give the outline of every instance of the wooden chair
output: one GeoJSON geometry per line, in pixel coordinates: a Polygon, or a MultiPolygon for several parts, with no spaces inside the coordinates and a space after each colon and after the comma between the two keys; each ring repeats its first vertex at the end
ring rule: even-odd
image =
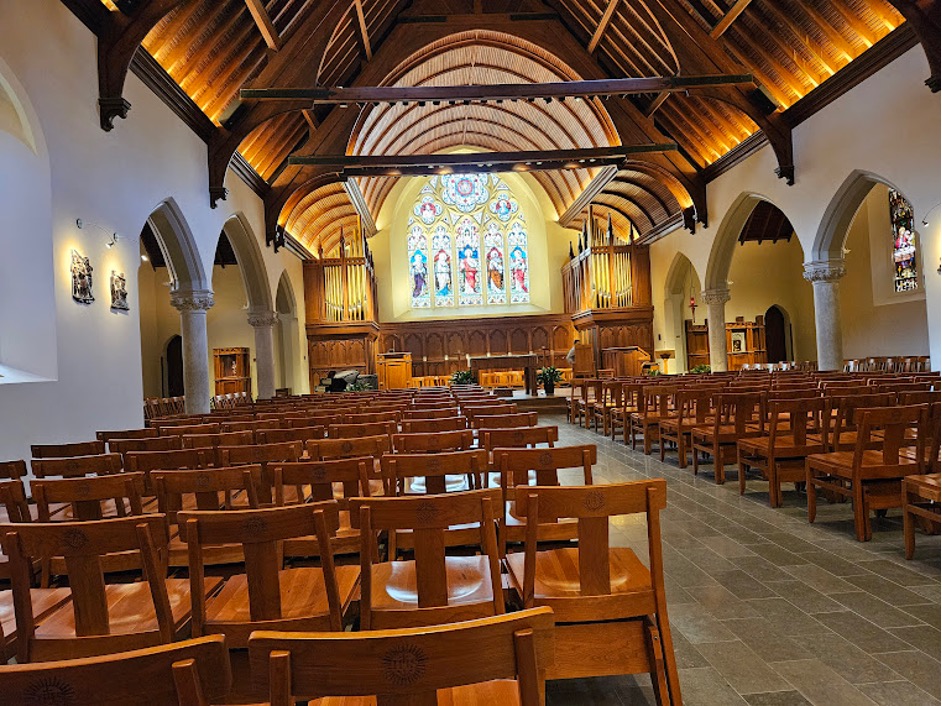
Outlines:
{"type": "Polygon", "coordinates": [[[823,417],[824,426],[822,434],[822,438],[826,446],[826,451],[849,451],[855,448],[857,439],[856,414],[858,409],[864,408],[887,407],[893,405],[895,401],[893,393],[873,393],[863,394],[858,392],[850,395],[836,395],[825,397],[826,405],[823,417]]]}
{"type": "Polygon", "coordinates": [[[687,468],[688,450],[691,445],[691,435],[693,430],[711,425],[713,421],[714,401],[720,389],[715,387],[705,388],[698,388],[679,390],[676,399],[677,412],[676,416],[663,419],[659,422],[659,445],[660,461],[664,462],[668,443],[677,449],[679,469],[687,468]]]}
{"type": "MultiPolygon", "coordinates": [[[[206,434],[188,434],[181,437],[182,449],[217,449],[223,446],[227,447],[251,445],[255,443],[254,432],[248,431],[233,432],[206,434]]],[[[218,456],[214,453],[214,463],[218,463],[218,456]]]]}
{"type": "Polygon", "coordinates": [[[215,422],[210,423],[191,424],[181,425],[168,425],[158,424],[159,436],[170,436],[168,435],[178,436],[217,434],[222,432],[221,425],[215,422]]]}
{"type": "Polygon", "coordinates": [[[620,409],[624,408],[623,391],[623,380],[606,380],[600,385],[599,396],[591,406],[590,410],[592,427],[597,433],[601,425],[604,435],[608,436],[611,422],[610,415],[613,409],[620,409]]]}
{"type": "Polygon", "coordinates": [[[436,453],[450,451],[459,451],[471,449],[475,442],[473,431],[469,429],[463,430],[420,433],[394,434],[392,438],[395,453],[436,453]]]}
{"type": "Polygon", "coordinates": [[[630,422],[631,415],[642,408],[643,390],[648,383],[636,380],[621,382],[621,405],[610,408],[608,412],[610,438],[614,441],[617,432],[621,431],[623,438],[623,443],[629,444],[630,422]]]}
{"type": "Polygon", "coordinates": [[[314,460],[327,460],[339,458],[348,458],[370,456],[378,460],[383,454],[392,452],[391,436],[384,434],[353,439],[319,439],[306,442],[305,448],[310,458],[314,460]]]}
{"type": "Polygon", "coordinates": [[[209,449],[180,449],[167,451],[156,451],[128,452],[124,459],[126,472],[139,472],[144,474],[145,480],[145,495],[156,496],[157,492],[151,478],[151,473],[156,470],[171,470],[204,468],[213,464],[216,455],[209,449]]]}
{"type": "Polygon", "coordinates": [[[905,559],[911,560],[915,552],[915,528],[917,523],[922,525],[927,532],[937,535],[942,525],[942,519],[940,519],[940,502],[942,502],[942,475],[935,473],[931,474],[906,476],[902,481],[903,532],[904,536],[905,559]]]}
{"type": "Polygon", "coordinates": [[[645,387],[642,392],[642,405],[637,412],[631,414],[629,418],[629,437],[632,450],[636,448],[637,440],[640,434],[643,451],[647,456],[651,454],[653,441],[659,441],[660,423],[676,413],[671,405],[679,389],[675,386],[658,385],[645,387]]]}
{"type": "MultiPolygon", "coordinates": [[[[273,465],[275,503],[279,506],[333,500],[338,501],[339,515],[339,525],[331,543],[334,555],[359,553],[360,545],[359,517],[350,514],[349,499],[357,497],[370,497],[372,493],[369,475],[373,464],[373,458],[338,459],[327,461],[304,461],[273,465]]],[[[285,540],[284,551],[286,556],[316,556],[318,549],[315,538],[285,540]]]]}
{"type": "Polygon", "coordinates": [[[412,704],[452,704],[464,706],[541,706],[544,698],[544,675],[554,662],[553,615],[549,609],[539,609],[446,625],[378,632],[331,634],[283,634],[265,631],[254,632],[248,643],[252,672],[264,678],[270,693],[270,706],[291,706],[300,700],[318,699],[310,704],[353,706],[377,703],[389,706],[412,704]]]}
{"type": "Polygon", "coordinates": [[[373,424],[385,422],[389,422],[395,425],[400,421],[401,415],[400,411],[376,411],[374,412],[366,412],[343,415],[343,423],[352,425],[361,424],[373,424]]]}
{"type": "Polygon", "coordinates": [[[737,461],[737,442],[742,439],[761,436],[765,433],[765,417],[762,394],[757,392],[724,392],[718,396],[712,425],[696,428],[691,431],[691,441],[694,475],[698,473],[701,453],[713,457],[715,483],[720,484],[725,483],[725,464],[737,461]]]}
{"type": "MultiPolygon", "coordinates": [[[[0,590],[0,664],[4,664],[16,655],[17,643],[17,636],[15,610],[12,590],[0,590]]],[[[66,588],[30,588],[30,600],[33,613],[33,622],[38,625],[49,614],[68,602],[70,598],[70,590],[66,588]]],[[[0,683],[5,686],[3,678],[3,667],[0,665],[0,683]]]]}
{"type": "MultiPolygon", "coordinates": [[[[514,488],[518,486],[529,485],[532,481],[541,486],[561,486],[560,472],[569,469],[579,469],[581,473],[577,480],[579,484],[592,485],[593,481],[592,467],[597,461],[597,446],[589,445],[557,447],[547,449],[537,448],[495,448],[493,452],[493,466],[500,474],[500,483],[504,508],[500,523],[501,550],[506,554],[508,544],[524,542],[526,537],[526,519],[516,511],[514,488]]],[[[540,537],[542,541],[564,541],[576,538],[577,528],[575,521],[549,522],[540,527],[540,537]]]]}
{"type": "Polygon", "coordinates": [[[437,402],[431,408],[413,408],[402,411],[402,423],[412,420],[431,420],[456,417],[459,416],[459,410],[457,406],[448,406],[446,402],[441,406],[437,402]]]}
{"type": "MultiPolygon", "coordinates": [[[[352,502],[352,511],[359,512],[361,531],[361,627],[365,630],[397,628],[430,625],[502,614],[504,606],[495,524],[501,498],[495,490],[476,490],[464,492],[408,497],[357,499],[352,502]],[[387,531],[392,545],[398,532],[411,529],[414,546],[414,560],[378,562],[376,532],[387,531]],[[448,528],[460,525],[474,525],[478,527],[481,554],[476,556],[447,556],[445,552],[448,528]]],[[[395,546],[390,546],[390,557],[395,557],[395,546]]]]}
{"type": "Polygon", "coordinates": [[[785,482],[803,483],[805,479],[805,460],[809,455],[824,453],[826,443],[819,437],[815,438],[812,432],[821,429],[825,403],[824,398],[799,398],[790,400],[769,401],[768,433],[762,436],[743,439],[737,443],[738,475],[740,495],[745,495],[746,475],[749,470],[757,471],[769,484],[769,501],[771,507],[781,507],[783,499],[781,485],[785,482]]]}
{"type": "Polygon", "coordinates": [[[291,442],[297,441],[305,443],[309,440],[320,439],[324,438],[325,432],[325,426],[309,426],[285,428],[261,429],[255,432],[257,442],[261,444],[267,444],[291,442]]]}
{"type": "Polygon", "coordinates": [[[135,439],[113,439],[108,442],[108,448],[111,453],[118,453],[125,457],[130,452],[149,452],[179,450],[183,447],[182,437],[172,436],[145,438],[135,439]]]}
{"type": "Polygon", "coordinates": [[[520,413],[502,414],[488,414],[478,415],[473,418],[473,427],[479,430],[485,429],[506,428],[519,428],[536,426],[539,422],[539,416],[537,412],[518,412],[520,413]]]}
{"type": "Polygon", "coordinates": [[[0,479],[19,479],[24,477],[28,474],[28,469],[25,460],[15,460],[0,462],[0,479]]]}
{"type": "Polygon", "coordinates": [[[434,432],[463,430],[467,428],[467,419],[462,416],[450,416],[431,419],[425,419],[415,418],[402,420],[401,427],[403,433],[427,433],[434,432]]]}
{"type": "Polygon", "coordinates": [[[498,428],[481,430],[479,440],[481,446],[489,452],[493,452],[497,448],[520,448],[535,447],[544,443],[548,448],[552,448],[559,439],[558,426],[531,426],[520,428],[498,428]]]}
{"type": "Polygon", "coordinates": [[[148,427],[140,429],[118,430],[96,431],[96,440],[109,443],[113,440],[156,438],[159,436],[157,428],[148,427]]]}
{"type": "Polygon", "coordinates": [[[181,533],[188,546],[194,635],[222,633],[233,648],[247,647],[250,632],[259,627],[302,631],[327,630],[340,631],[358,582],[359,568],[355,566],[334,566],[330,535],[338,529],[338,507],[336,502],[328,501],[296,506],[221,512],[182,512],[178,514],[181,533]],[[209,597],[197,590],[204,580],[204,548],[234,543],[241,544],[245,559],[245,573],[231,576],[218,594],[209,597]],[[285,539],[317,537],[320,567],[282,568],[284,554],[279,546],[285,539]]]}
{"type": "Polygon", "coordinates": [[[397,432],[397,426],[395,422],[391,421],[377,421],[379,422],[331,424],[328,425],[328,438],[341,439],[359,438],[386,434],[391,436],[397,432]]]}
{"type": "Polygon", "coordinates": [[[81,477],[91,475],[108,475],[122,472],[122,460],[119,454],[102,454],[101,455],[58,458],[32,459],[31,464],[32,474],[37,478],[57,477],[70,478],[81,477]]]}
{"type": "Polygon", "coordinates": [[[62,458],[86,456],[93,456],[105,454],[105,441],[90,441],[84,442],[57,444],[31,445],[31,454],[33,459],[43,459],[62,458]]]}
{"type": "Polygon", "coordinates": [[[11,704],[94,704],[98,706],[204,706],[212,701],[217,704],[230,692],[232,678],[230,662],[223,635],[214,636],[109,655],[34,664],[20,664],[0,667],[0,676],[5,702],[11,704]]]}
{"type": "Polygon", "coordinates": [[[271,503],[273,480],[270,465],[277,462],[290,462],[300,460],[304,449],[303,444],[298,441],[267,444],[258,444],[242,446],[221,446],[216,449],[219,466],[256,465],[261,466],[261,480],[258,490],[260,503],[271,503]]]}
{"type": "Polygon", "coordinates": [[[870,510],[882,511],[901,506],[902,478],[909,475],[923,475],[925,463],[925,436],[929,412],[928,405],[859,409],[855,419],[858,428],[856,445],[854,451],[837,451],[809,456],[806,461],[806,470],[809,522],[815,522],[818,489],[827,491],[834,495],[852,500],[854,516],[855,535],[858,541],[869,541],[872,536],[870,510]],[[904,454],[907,445],[914,446],[916,450],[913,459],[904,454]],[[915,438],[908,438],[912,429],[915,438]]]}
{"type": "Polygon", "coordinates": [[[586,487],[518,487],[515,494],[519,512],[528,519],[525,552],[507,556],[508,575],[518,603],[527,609],[539,606],[553,607],[557,630],[557,652],[561,658],[545,674],[550,680],[648,672],[659,704],[682,704],[665,595],[659,512],[666,507],[666,481],[662,479],[586,487]],[[647,519],[649,570],[630,548],[609,546],[609,518],[642,513],[647,519]],[[538,523],[560,517],[577,518],[579,546],[538,552],[538,523]]]}
{"type": "MultiPolygon", "coordinates": [[[[143,516],[86,522],[32,523],[0,526],[3,548],[10,561],[17,630],[17,661],[21,663],[92,656],[168,643],[183,636],[190,626],[189,583],[185,580],[166,578],[166,551],[169,538],[167,521],[164,515],[143,516]],[[45,557],[64,557],[69,580],[71,602],[47,615],[41,623],[35,623],[30,584],[33,560],[45,557]],[[101,556],[131,550],[139,551],[145,579],[141,582],[104,585],[102,573],[101,556]]],[[[209,579],[200,585],[204,595],[219,587],[219,579],[209,579]]]]}

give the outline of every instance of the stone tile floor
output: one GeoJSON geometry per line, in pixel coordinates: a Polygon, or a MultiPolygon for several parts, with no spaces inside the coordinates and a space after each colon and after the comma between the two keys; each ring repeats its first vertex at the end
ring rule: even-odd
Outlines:
{"type": "MultiPolygon", "coordinates": [[[[715,485],[710,464],[695,478],[691,467],[680,471],[673,452],[660,464],[656,451],[651,457],[568,423],[563,416],[543,416],[542,423],[560,426],[560,444],[596,443],[600,453],[594,481],[601,483],[660,477],[668,479],[668,508],[662,515],[662,534],[669,613],[684,702],[687,706],[748,704],[752,706],[858,706],[862,705],[923,706],[940,702],[940,537],[917,534],[916,558],[908,563],[903,556],[900,512],[875,522],[872,542],[855,541],[850,505],[820,503],[816,523],[807,523],[805,496],[786,485],[784,508],[770,509],[765,482],[748,480],[746,496],[739,496],[736,472],[727,467],[727,484],[715,485]]],[[[648,675],[549,682],[546,702],[551,706],[655,704],[648,675]]],[[[643,517],[627,517],[611,523],[612,542],[633,547],[646,562],[646,531],[643,517]]]]}

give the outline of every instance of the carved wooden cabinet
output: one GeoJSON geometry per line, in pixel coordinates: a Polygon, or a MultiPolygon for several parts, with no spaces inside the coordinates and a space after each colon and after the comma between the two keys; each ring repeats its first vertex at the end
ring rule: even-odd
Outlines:
{"type": "Polygon", "coordinates": [[[408,387],[412,376],[412,354],[407,352],[389,352],[377,354],[376,359],[376,371],[379,389],[400,389],[408,387]]]}
{"type": "Polygon", "coordinates": [[[220,395],[230,393],[246,393],[251,397],[252,388],[251,383],[250,353],[248,347],[213,349],[215,388],[215,394],[220,395]]]}

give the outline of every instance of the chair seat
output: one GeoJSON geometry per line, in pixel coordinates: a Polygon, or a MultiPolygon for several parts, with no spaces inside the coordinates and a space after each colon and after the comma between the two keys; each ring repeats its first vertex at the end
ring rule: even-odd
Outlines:
{"type": "Polygon", "coordinates": [[[717,428],[712,425],[705,427],[698,427],[692,431],[692,437],[695,442],[712,443],[718,442],[724,444],[735,443],[741,439],[759,436],[759,430],[757,426],[747,425],[745,433],[737,432],[736,426],[732,424],[728,425],[721,425],[717,428]]]}
{"type": "MultiPolygon", "coordinates": [[[[853,478],[854,451],[837,451],[823,454],[815,454],[808,457],[807,461],[810,467],[849,481],[853,478]]],[[[868,466],[882,469],[886,467],[883,461],[882,451],[865,450],[863,454],[861,464],[861,474],[864,479],[868,478],[866,470],[868,466]]],[[[877,478],[899,478],[909,475],[918,468],[916,461],[908,462],[904,461],[899,465],[903,467],[897,472],[889,474],[881,473],[877,478]]]]}
{"type": "MultiPolygon", "coordinates": [[[[437,695],[437,706],[443,706],[518,706],[520,702],[517,682],[512,680],[497,680],[479,684],[469,685],[440,690],[437,695]]],[[[308,706],[376,706],[377,702],[375,697],[371,696],[364,697],[326,697],[308,702],[308,706]]]]}
{"type": "Polygon", "coordinates": [[[487,555],[477,556],[445,556],[445,570],[447,577],[447,607],[419,608],[415,561],[393,561],[373,565],[371,579],[372,629],[441,624],[441,614],[447,611],[451,616],[447,622],[471,619],[493,615],[493,595],[487,555]]]}
{"type": "MultiPolygon", "coordinates": [[[[357,554],[360,549],[360,529],[351,527],[349,511],[341,510],[339,514],[339,529],[331,538],[331,549],[334,555],[357,554]]],[[[316,536],[284,540],[284,552],[286,556],[299,557],[310,557],[319,555],[319,546],[316,536]]]]}
{"type": "MultiPolygon", "coordinates": [[[[237,574],[228,579],[220,592],[207,601],[204,634],[220,631],[229,638],[230,647],[243,647],[247,645],[248,635],[254,630],[329,630],[329,610],[323,574],[320,568],[304,567],[279,571],[279,579],[282,617],[278,619],[251,621],[248,583],[246,574],[237,574]]],[[[342,613],[346,611],[359,581],[359,566],[336,566],[336,574],[342,613]]]]}
{"type": "MultiPolygon", "coordinates": [[[[541,523],[538,534],[540,541],[562,541],[575,539],[578,534],[578,524],[577,520],[566,518],[554,523],[541,523]]],[[[525,542],[526,520],[517,516],[515,512],[515,501],[510,501],[506,504],[505,519],[505,540],[511,542],[525,542]]]]}
{"type": "MultiPolygon", "coordinates": [[[[814,454],[820,454],[824,452],[823,443],[814,443],[810,438],[801,444],[796,444],[794,437],[790,435],[783,435],[776,438],[772,454],[777,458],[798,458],[814,454]]],[[[762,436],[743,439],[738,442],[739,449],[758,456],[769,457],[769,436],[762,436]]]]}
{"type": "Polygon", "coordinates": [[[938,503],[942,497],[942,476],[939,474],[930,474],[926,475],[913,475],[905,477],[904,482],[905,482],[907,491],[915,495],[920,498],[938,503]]]}
{"type": "MultiPolygon", "coordinates": [[[[49,613],[70,600],[71,592],[69,588],[38,588],[30,590],[34,618],[38,623],[49,613]]],[[[0,628],[5,642],[11,645],[15,639],[16,633],[16,626],[12,590],[0,591],[0,628]]]]}
{"type": "MultiPolygon", "coordinates": [[[[611,596],[596,596],[597,603],[594,609],[587,597],[580,593],[578,549],[573,547],[537,552],[534,591],[534,605],[548,605],[554,608],[557,622],[582,622],[590,620],[607,620],[648,614],[656,611],[650,572],[631,549],[620,547],[610,548],[609,557],[611,596]],[[628,604],[630,610],[613,614],[612,609],[622,603],[628,604]],[[624,600],[637,597],[636,601],[624,600]],[[566,601],[575,598],[581,601],[566,601]]],[[[523,595],[525,553],[517,553],[506,556],[506,563],[511,584],[519,596],[523,595]]]]}

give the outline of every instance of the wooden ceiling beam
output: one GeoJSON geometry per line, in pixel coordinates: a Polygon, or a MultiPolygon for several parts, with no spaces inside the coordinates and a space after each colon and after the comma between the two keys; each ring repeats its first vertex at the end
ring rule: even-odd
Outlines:
{"type": "Polygon", "coordinates": [[[279,51],[280,38],[278,33],[264,4],[264,0],[245,0],[246,5],[269,49],[275,51],[279,51]]]}
{"type": "Polygon", "coordinates": [[[595,51],[611,20],[618,6],[619,0],[610,0],[597,27],[587,46],[587,51],[592,54],[595,51]]]}
{"type": "Polygon", "coordinates": [[[913,27],[926,55],[930,69],[930,76],[925,82],[932,92],[940,92],[940,45],[940,36],[942,32],[940,20],[940,0],[887,0],[913,27]]]}
{"type": "Polygon", "coordinates": [[[558,82],[444,86],[397,86],[282,88],[247,88],[240,91],[241,100],[273,101],[284,100],[295,101],[306,100],[315,105],[332,105],[345,106],[362,103],[469,103],[493,101],[534,100],[550,101],[555,99],[607,97],[646,93],[687,91],[718,86],[752,84],[755,80],[750,73],[720,74],[588,80],[558,82]]]}
{"type": "Polygon", "coordinates": [[[751,4],[752,0],[738,0],[712,29],[709,35],[716,40],[723,35],[726,31],[745,10],[751,4]]]}
{"type": "Polygon", "coordinates": [[[372,61],[373,53],[368,29],[363,8],[362,0],[354,0],[354,5],[356,12],[357,20],[362,48],[367,61],[372,61]]]}
{"type": "Polygon", "coordinates": [[[597,196],[601,193],[616,176],[619,170],[613,165],[600,170],[582,192],[560,216],[557,222],[564,227],[568,227],[597,196]]]}

